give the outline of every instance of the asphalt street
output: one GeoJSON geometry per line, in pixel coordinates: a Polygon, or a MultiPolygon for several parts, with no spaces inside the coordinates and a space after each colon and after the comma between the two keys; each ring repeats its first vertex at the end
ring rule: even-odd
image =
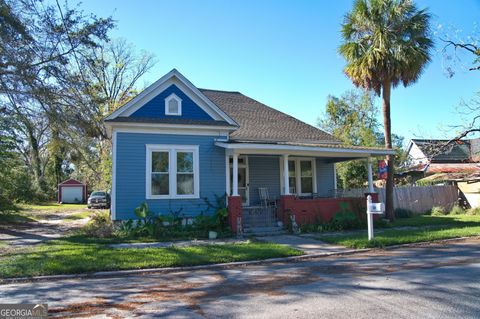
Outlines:
{"type": "Polygon", "coordinates": [[[1,303],[48,303],[51,317],[86,318],[140,318],[163,317],[190,318],[400,318],[480,318],[480,238],[388,250],[379,250],[343,256],[335,256],[292,262],[230,267],[223,269],[199,270],[186,272],[158,273],[102,278],[77,279],[9,284],[0,286],[1,303]]]}

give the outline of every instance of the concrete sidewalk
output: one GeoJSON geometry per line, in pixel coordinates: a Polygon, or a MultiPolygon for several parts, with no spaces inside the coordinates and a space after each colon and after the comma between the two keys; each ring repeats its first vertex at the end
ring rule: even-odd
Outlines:
{"type": "Polygon", "coordinates": [[[291,235],[279,235],[275,236],[268,236],[256,237],[257,240],[269,242],[286,245],[304,251],[308,255],[326,253],[337,253],[347,251],[351,251],[352,249],[341,246],[333,245],[311,238],[301,236],[291,235]]]}

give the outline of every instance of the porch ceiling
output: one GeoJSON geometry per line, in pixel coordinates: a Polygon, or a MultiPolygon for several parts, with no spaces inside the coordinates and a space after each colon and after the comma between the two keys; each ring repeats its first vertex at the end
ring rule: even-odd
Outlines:
{"type": "Polygon", "coordinates": [[[338,144],[312,144],[302,143],[294,144],[277,142],[275,143],[235,142],[217,141],[215,145],[226,149],[228,154],[252,154],[275,155],[309,156],[320,157],[327,157],[332,158],[331,161],[345,161],[355,159],[366,158],[376,156],[392,155],[396,153],[393,149],[379,148],[373,148],[350,146],[346,146],[338,144]]]}

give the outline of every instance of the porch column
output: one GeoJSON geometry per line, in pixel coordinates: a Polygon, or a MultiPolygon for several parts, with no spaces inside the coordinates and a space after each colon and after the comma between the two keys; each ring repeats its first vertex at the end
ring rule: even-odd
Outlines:
{"type": "Polygon", "coordinates": [[[284,155],[283,156],[283,163],[284,173],[283,171],[284,179],[284,195],[290,195],[289,178],[288,159],[288,155],[286,154],[284,155]]]}
{"type": "Polygon", "coordinates": [[[239,196],[238,191],[238,154],[233,154],[233,179],[232,196],[239,196]]]}
{"type": "Polygon", "coordinates": [[[372,166],[371,160],[369,157],[367,161],[368,171],[368,192],[370,193],[374,193],[373,179],[372,166]]]}
{"type": "Polygon", "coordinates": [[[227,155],[225,157],[225,162],[226,162],[225,166],[226,172],[226,195],[227,197],[230,196],[230,168],[229,161],[230,157],[231,156],[227,155]]]}

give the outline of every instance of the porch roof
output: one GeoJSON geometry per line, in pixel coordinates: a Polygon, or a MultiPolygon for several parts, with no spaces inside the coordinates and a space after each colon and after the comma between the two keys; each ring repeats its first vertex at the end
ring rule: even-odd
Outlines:
{"type": "Polygon", "coordinates": [[[395,151],[392,149],[373,147],[351,146],[347,146],[339,144],[325,144],[303,143],[276,142],[260,143],[257,141],[240,141],[217,141],[215,145],[226,149],[231,154],[253,154],[276,155],[309,156],[334,158],[338,161],[377,156],[394,155],[395,151]]]}

